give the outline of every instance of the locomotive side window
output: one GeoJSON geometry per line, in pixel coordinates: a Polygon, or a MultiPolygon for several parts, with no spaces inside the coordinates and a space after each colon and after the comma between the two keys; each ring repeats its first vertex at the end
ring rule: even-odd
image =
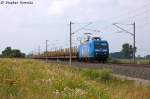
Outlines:
{"type": "Polygon", "coordinates": [[[102,47],[103,46],[107,46],[107,43],[100,43],[102,47]]]}
{"type": "Polygon", "coordinates": [[[108,44],[107,46],[107,43],[96,43],[95,45],[96,49],[103,48],[107,48],[108,44]]]}

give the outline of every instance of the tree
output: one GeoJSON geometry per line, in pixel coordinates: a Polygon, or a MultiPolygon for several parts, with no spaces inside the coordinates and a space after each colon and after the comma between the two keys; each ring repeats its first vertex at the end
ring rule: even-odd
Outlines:
{"type": "Polygon", "coordinates": [[[13,49],[10,47],[6,47],[4,51],[2,51],[2,53],[1,57],[10,58],[24,58],[25,56],[25,54],[21,52],[21,51],[17,49],[13,49]]]}
{"type": "MultiPolygon", "coordinates": [[[[124,55],[125,58],[130,58],[128,59],[133,58],[133,53],[134,49],[133,46],[128,43],[126,43],[122,45],[122,51],[121,51],[124,55]]],[[[135,51],[136,53],[136,49],[137,49],[135,46],[135,51]]]]}
{"type": "Polygon", "coordinates": [[[25,54],[20,52],[21,51],[17,49],[13,49],[15,50],[12,50],[11,55],[11,57],[19,57],[17,58],[21,57],[25,57],[25,54]]]}
{"type": "Polygon", "coordinates": [[[7,57],[5,56],[10,57],[11,57],[11,51],[12,51],[11,47],[6,47],[4,51],[2,51],[2,57],[7,57]]]}

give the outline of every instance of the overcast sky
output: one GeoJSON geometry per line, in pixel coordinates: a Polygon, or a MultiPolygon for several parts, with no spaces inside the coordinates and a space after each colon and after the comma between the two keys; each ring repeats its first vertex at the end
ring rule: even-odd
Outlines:
{"type": "MultiPolygon", "coordinates": [[[[45,48],[45,39],[49,40],[49,50],[54,47],[68,46],[69,32],[69,21],[76,23],[72,25],[73,32],[84,26],[90,22],[92,22],[92,24],[85,28],[101,31],[100,35],[103,39],[108,41],[110,45],[110,51],[113,52],[120,51],[123,43],[132,43],[132,35],[125,33],[115,33],[119,30],[111,24],[114,23],[130,24],[136,21],[136,45],[138,49],[137,55],[143,55],[150,54],[150,1],[148,0],[33,0],[34,4],[27,4],[23,5],[19,4],[16,5],[0,4],[0,52],[7,46],[11,46],[15,48],[21,49],[23,52],[28,53],[32,51],[32,50],[37,51],[38,46],[40,45],[42,50],[46,49],[45,48]]],[[[76,33],[73,38],[75,40],[72,42],[77,42],[76,38],[83,36],[83,32],[90,32],[96,35],[95,31],[85,30],[81,30],[76,33]]],[[[124,28],[131,32],[133,31],[133,26],[120,25],[124,28]]]]}

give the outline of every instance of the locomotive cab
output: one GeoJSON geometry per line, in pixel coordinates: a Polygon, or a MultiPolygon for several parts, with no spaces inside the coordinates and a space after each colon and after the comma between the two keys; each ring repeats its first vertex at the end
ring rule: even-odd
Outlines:
{"type": "Polygon", "coordinates": [[[106,60],[108,58],[109,54],[109,49],[107,41],[94,41],[95,57],[96,58],[99,60],[102,59],[106,60]]]}
{"type": "Polygon", "coordinates": [[[109,55],[109,46],[107,41],[103,40],[102,41],[100,37],[94,37],[88,41],[85,42],[79,45],[78,54],[78,56],[77,54],[79,60],[87,60],[94,61],[92,60],[104,61],[102,62],[106,61],[109,55]]]}

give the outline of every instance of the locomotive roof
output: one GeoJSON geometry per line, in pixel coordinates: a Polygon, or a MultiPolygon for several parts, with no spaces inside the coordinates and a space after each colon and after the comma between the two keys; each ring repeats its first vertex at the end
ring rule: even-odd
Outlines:
{"type": "Polygon", "coordinates": [[[101,40],[101,38],[99,37],[92,37],[92,40],[101,40]]]}
{"type": "Polygon", "coordinates": [[[90,41],[85,41],[80,44],[81,45],[85,45],[91,42],[108,42],[105,40],[88,40],[90,41]]]}

